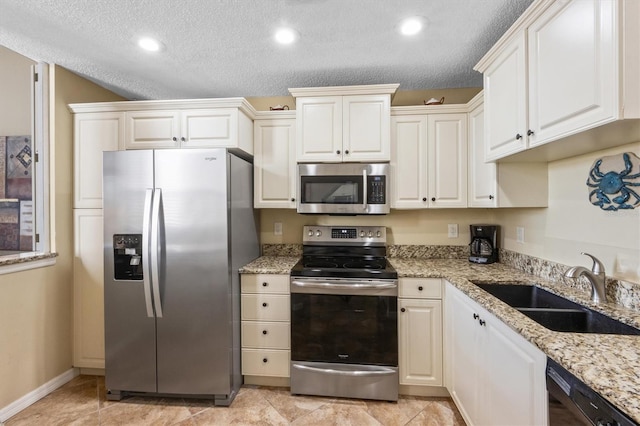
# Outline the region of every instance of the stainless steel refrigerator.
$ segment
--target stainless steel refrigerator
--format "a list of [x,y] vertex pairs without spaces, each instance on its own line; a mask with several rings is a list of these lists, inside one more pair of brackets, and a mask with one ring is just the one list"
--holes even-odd
[[230,405],[241,385],[239,268],[259,256],[257,221],[253,211],[252,164],[224,149],[165,149],[105,152],[103,159],[104,217],[104,268],[106,375],[107,399],[117,400],[128,394],[182,395],[215,398],[216,405]]

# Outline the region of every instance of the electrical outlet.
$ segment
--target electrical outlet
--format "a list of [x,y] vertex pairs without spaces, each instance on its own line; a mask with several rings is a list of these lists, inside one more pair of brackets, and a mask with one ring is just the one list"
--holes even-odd
[[457,238],[458,236],[458,224],[448,224],[448,238]]
[[280,222],[275,222],[274,225],[274,235],[281,236],[283,231],[282,230],[282,223]]
[[524,243],[524,227],[516,227],[516,239],[518,243]]

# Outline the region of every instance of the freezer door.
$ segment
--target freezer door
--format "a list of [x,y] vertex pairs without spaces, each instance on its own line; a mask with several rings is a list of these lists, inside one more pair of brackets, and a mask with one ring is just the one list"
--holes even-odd
[[[156,363],[155,320],[150,300],[145,295],[144,281],[137,274],[130,279],[122,278],[122,274],[117,274],[121,279],[115,279],[114,256],[114,235],[142,236],[146,195],[153,187],[153,151],[121,151],[119,152],[105,152],[103,157],[104,215],[104,263],[105,345],[106,389],[114,391],[156,392]],[[142,246],[140,260],[145,265],[148,247]],[[123,256],[119,253],[120,261]]]
[[222,149],[206,150],[155,150],[155,174],[156,192],[162,191],[161,212],[163,226],[160,235],[160,291],[163,317],[157,319],[157,338],[158,392],[181,394],[226,394],[230,392],[231,302],[228,237],[228,153]]

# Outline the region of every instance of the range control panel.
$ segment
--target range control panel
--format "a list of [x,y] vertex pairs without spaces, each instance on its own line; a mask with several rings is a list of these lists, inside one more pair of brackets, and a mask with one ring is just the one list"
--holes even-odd
[[382,245],[386,244],[386,227],[380,226],[336,226],[312,225],[303,227],[303,244],[328,244],[326,243],[345,245],[366,245],[371,244]]

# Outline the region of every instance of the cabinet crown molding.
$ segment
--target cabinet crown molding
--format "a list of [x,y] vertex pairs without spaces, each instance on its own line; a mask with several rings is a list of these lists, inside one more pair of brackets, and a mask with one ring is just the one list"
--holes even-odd
[[400,84],[379,84],[377,85],[340,86],[319,87],[301,88],[288,88],[289,91],[293,97],[299,97],[304,96],[308,97],[323,96],[365,95],[384,94],[394,95]]
[[69,109],[74,113],[107,112],[120,112],[144,110],[167,110],[190,109],[229,108],[237,108],[252,119],[255,117],[257,111],[245,98],[239,97],[233,98],[216,98],[194,99],[168,100],[121,101],[115,102],[81,103],[68,104]]

